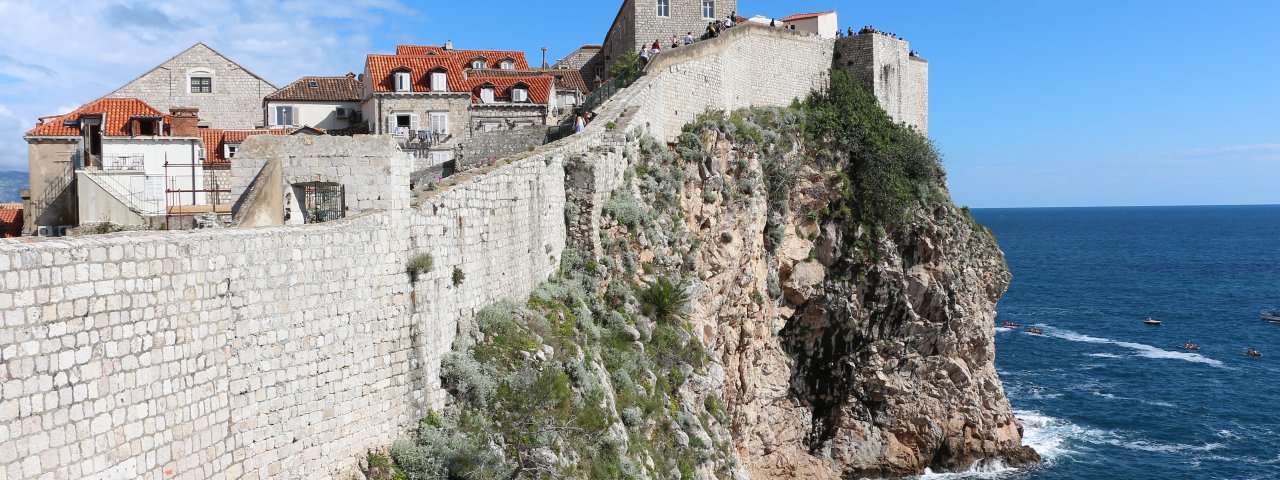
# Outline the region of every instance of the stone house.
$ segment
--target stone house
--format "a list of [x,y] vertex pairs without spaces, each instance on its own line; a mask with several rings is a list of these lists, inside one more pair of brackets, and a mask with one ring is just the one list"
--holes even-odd
[[[231,131],[197,127],[201,123],[197,108],[173,108],[168,115],[138,99],[124,98],[101,98],[64,115],[48,117],[26,134],[32,197],[24,221],[28,234],[60,235],[59,228],[87,223],[108,222],[124,225],[143,225],[166,221],[162,217],[230,212],[228,157],[234,155],[234,148],[225,140]],[[272,133],[267,130],[252,130],[242,134]]]
[[193,107],[199,109],[205,127],[216,128],[249,129],[262,125],[262,98],[278,90],[274,85],[203,43],[197,43],[104,97],[109,98],[134,98],[162,111],[177,107]]
[[[737,13],[737,0],[624,0],[612,24],[598,53],[602,58],[584,63],[598,65],[599,72],[606,72],[621,55],[629,51],[638,52],[643,46],[652,44],[656,40],[665,48],[669,47],[672,37],[681,39],[690,32],[697,38],[705,31],[708,23]],[[584,76],[589,78],[594,72],[584,71]]]
[[439,165],[454,159],[463,142],[479,131],[506,130],[524,126],[547,125],[554,119],[555,82],[552,76],[534,73],[527,75],[501,75],[484,72],[533,72],[523,52],[494,50],[455,50],[448,42],[444,47],[421,45],[399,45],[394,55],[374,54],[367,55],[365,70],[360,78],[362,91],[362,114],[370,134],[390,134],[399,138],[403,148],[426,160],[417,166],[423,168]]
[[362,95],[360,82],[353,73],[343,76],[306,76],[263,98],[264,123],[270,129],[297,128],[307,126],[324,130],[345,130],[357,125],[363,125],[361,107]]

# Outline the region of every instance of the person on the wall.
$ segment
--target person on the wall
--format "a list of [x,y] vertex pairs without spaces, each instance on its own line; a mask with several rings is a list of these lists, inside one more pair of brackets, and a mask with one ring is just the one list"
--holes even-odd
[[574,129],[574,133],[580,133],[585,129],[586,125],[584,114],[580,112],[575,118]]

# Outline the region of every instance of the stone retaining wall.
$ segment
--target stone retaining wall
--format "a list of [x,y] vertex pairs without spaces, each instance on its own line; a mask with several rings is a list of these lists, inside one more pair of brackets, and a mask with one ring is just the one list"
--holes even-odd
[[[357,144],[348,145],[351,159],[297,153],[294,168],[334,168],[334,175],[360,175],[357,166],[388,175],[358,203],[368,210],[335,222],[284,227],[132,233],[57,239],[0,239],[0,478],[345,478],[369,448],[387,445],[410,430],[429,408],[442,406],[447,396],[439,386],[439,361],[449,350],[459,324],[484,306],[503,298],[522,298],[555,271],[568,238],[592,238],[601,203],[617,185],[626,166],[625,133],[642,130],[671,141],[681,126],[706,109],[731,109],[749,105],[784,105],[822,85],[831,62],[831,43],[796,33],[735,28],[731,34],[686,49],[688,60],[661,65],[597,110],[600,116],[586,131],[477,171],[462,173],[408,208],[407,179],[411,158],[390,154],[361,154]],[[418,253],[432,253],[436,269],[414,278],[404,271],[408,260]],[[567,196],[589,204],[588,219],[565,226]],[[246,143],[246,154],[257,141],[264,152],[295,139],[261,136]],[[566,187],[566,162],[591,164],[591,170]],[[245,154],[231,177],[252,179],[258,170]],[[761,83],[761,72],[786,72]],[[348,142],[377,142],[372,136]],[[454,284],[455,267],[464,279]]]

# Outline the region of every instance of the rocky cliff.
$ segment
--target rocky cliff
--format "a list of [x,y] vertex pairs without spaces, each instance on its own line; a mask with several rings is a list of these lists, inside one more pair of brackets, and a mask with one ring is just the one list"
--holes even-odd
[[[624,183],[603,206],[597,238],[587,240],[600,255],[567,251],[561,275],[538,290],[526,305],[506,304],[487,309],[460,339],[442,371],[456,404],[425,421],[416,439],[397,444],[392,456],[412,477],[739,478],[860,478],[1035,462],[994,371],[993,310],[1010,277],[992,234],[951,203],[937,154],[925,138],[893,122],[849,77],[836,73],[829,90],[791,108],[709,113],[687,127],[675,145],[662,145],[639,129],[626,134]],[[590,207],[570,202],[565,215],[571,224]],[[568,172],[591,165],[569,163]]]

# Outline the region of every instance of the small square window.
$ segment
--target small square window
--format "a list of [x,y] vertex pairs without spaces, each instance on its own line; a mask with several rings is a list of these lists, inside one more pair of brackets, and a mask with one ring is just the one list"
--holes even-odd
[[314,89],[318,89],[318,82],[315,80],[309,80],[308,83],[308,88]]
[[190,87],[191,93],[212,93],[212,77],[190,77]]
[[239,144],[233,144],[229,143],[225,145],[225,157],[229,159],[234,158],[238,150]]

